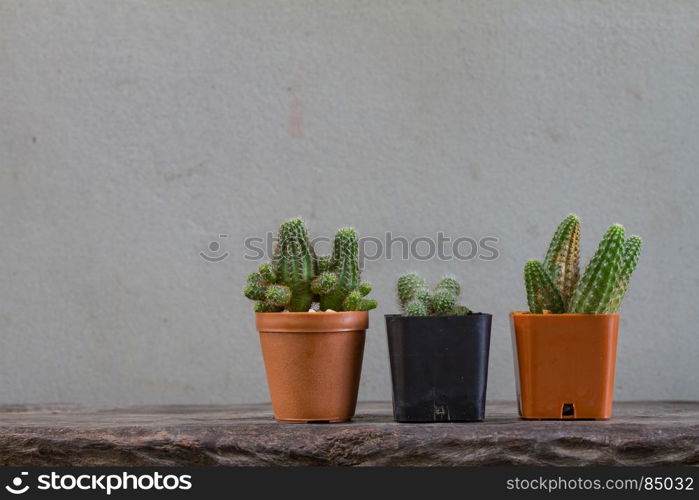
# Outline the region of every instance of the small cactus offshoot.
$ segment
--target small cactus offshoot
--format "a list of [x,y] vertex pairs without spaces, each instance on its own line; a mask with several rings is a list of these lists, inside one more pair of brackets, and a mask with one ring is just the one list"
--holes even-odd
[[400,277],[397,283],[398,299],[401,304],[405,304],[414,299],[419,291],[425,289],[427,285],[425,281],[420,276],[415,273],[409,273]]
[[305,224],[301,218],[294,218],[283,223],[280,228],[278,241],[271,262],[260,264],[258,271],[249,275],[243,293],[248,298],[255,301],[254,311],[259,312],[306,312],[310,309],[319,310],[347,311],[370,310],[378,305],[375,300],[365,298],[371,292],[371,285],[366,282],[361,282],[358,255],[358,239],[355,230],[350,228],[340,229],[335,237],[332,255],[318,258],[309,239]]
[[617,312],[628,289],[631,276],[637,264],[642,244],[641,238],[633,235],[626,240],[623,226],[616,224],[612,225],[604,236],[595,254],[580,277],[579,264],[580,220],[572,213],[562,221],[555,232],[543,262],[530,259],[525,266],[525,284],[530,312],[536,314],[545,313],[565,313],[612,314]]
[[464,316],[471,312],[467,307],[456,303],[461,291],[461,286],[454,278],[446,277],[439,281],[433,289],[429,288],[425,280],[415,273],[408,273],[399,278],[397,284],[397,294],[404,316]]
[[524,275],[527,298],[530,308],[530,312],[538,314],[542,313],[546,310],[555,313],[560,313],[564,312],[564,307],[562,299],[558,289],[554,283],[551,276],[547,273],[543,265],[538,260],[529,260],[525,266]]

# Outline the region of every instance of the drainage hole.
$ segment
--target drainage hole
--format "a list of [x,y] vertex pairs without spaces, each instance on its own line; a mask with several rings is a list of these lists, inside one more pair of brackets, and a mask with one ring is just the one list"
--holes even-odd
[[562,407],[562,417],[574,417],[575,415],[575,411],[574,404],[572,403],[564,403]]

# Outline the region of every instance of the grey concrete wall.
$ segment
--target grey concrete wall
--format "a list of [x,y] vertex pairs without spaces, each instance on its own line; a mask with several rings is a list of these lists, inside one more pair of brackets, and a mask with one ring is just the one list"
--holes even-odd
[[[499,238],[500,257],[494,261],[373,261],[366,264],[365,277],[374,283],[381,307],[371,315],[360,398],[389,400],[390,389],[383,314],[396,311],[393,289],[397,274],[414,268],[433,280],[448,272],[463,280],[468,305],[495,314],[489,395],[498,400],[515,398],[507,311],[525,307],[521,268],[528,258],[541,257],[556,223],[570,211],[583,218],[583,256],[587,260],[607,226],[616,221],[644,237],[646,247],[622,312],[616,391],[617,399],[697,399],[699,355],[697,292],[699,281],[698,191],[699,123],[699,4],[692,1],[363,1],[251,1],[0,0],[0,402],[81,402],[99,404],[256,402],[269,399],[250,303],[239,294],[245,276],[256,264],[243,260],[243,238],[262,234],[289,216],[304,215],[314,234],[331,234],[339,225],[354,224],[363,235],[381,236],[387,230],[410,237],[446,235]],[[229,234],[219,251],[231,256],[214,265],[198,256],[219,233]]]

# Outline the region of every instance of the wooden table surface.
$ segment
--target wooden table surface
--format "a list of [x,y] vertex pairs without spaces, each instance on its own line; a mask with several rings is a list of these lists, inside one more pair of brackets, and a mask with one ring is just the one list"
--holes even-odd
[[615,404],[613,418],[608,421],[524,421],[517,418],[516,405],[511,402],[490,403],[483,423],[433,424],[400,424],[393,422],[389,403],[359,403],[354,422],[339,424],[280,424],[274,421],[269,405],[221,406],[162,406],[119,408],[91,408],[63,405],[0,406],[0,465],[11,466],[106,465],[228,465],[233,466],[302,465],[699,465],[699,402],[623,402]]

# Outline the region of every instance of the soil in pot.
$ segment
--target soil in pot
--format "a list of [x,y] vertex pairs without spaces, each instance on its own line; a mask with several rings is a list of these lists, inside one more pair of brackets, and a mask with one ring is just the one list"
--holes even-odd
[[465,316],[423,317],[407,317],[400,315],[386,315],[386,321],[393,390],[393,408],[395,420],[401,422],[466,422],[484,420],[491,322],[493,317],[489,314],[476,313]]

